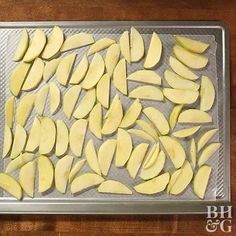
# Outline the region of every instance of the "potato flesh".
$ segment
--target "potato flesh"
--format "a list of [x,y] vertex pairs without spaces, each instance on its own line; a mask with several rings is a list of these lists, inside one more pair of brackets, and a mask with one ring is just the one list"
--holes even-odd
[[105,193],[122,194],[132,194],[132,191],[126,186],[122,183],[114,180],[107,180],[103,182],[99,185],[99,186],[97,190],[99,190],[97,191],[101,193]]
[[14,96],[12,96],[8,98],[5,104],[5,120],[7,125],[11,128],[13,127],[14,119],[14,115],[15,111],[16,103]]

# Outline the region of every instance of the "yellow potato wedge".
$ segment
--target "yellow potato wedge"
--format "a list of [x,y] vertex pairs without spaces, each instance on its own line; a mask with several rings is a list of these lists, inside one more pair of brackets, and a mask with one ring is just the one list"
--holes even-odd
[[107,73],[102,76],[102,77],[99,81],[96,88],[96,92],[97,100],[100,102],[103,107],[108,108],[109,108],[110,91],[110,77],[108,73]]
[[131,60],[130,49],[129,34],[129,32],[128,31],[124,31],[121,35],[119,41],[120,50],[122,55],[129,64],[130,64]]
[[199,139],[199,140],[197,144],[197,151],[199,152],[211,138],[215,135],[218,130],[219,129],[213,129],[206,131]]
[[155,140],[159,139],[158,138],[158,134],[156,130],[153,125],[148,123],[148,122],[145,121],[140,119],[141,120],[136,120],[136,124],[141,128]]
[[119,44],[115,43],[116,44],[112,44],[107,50],[107,52],[105,58],[105,64],[106,70],[110,77],[113,75],[113,72],[119,60],[120,54],[120,48]]
[[11,150],[12,145],[13,141],[13,137],[12,132],[9,126],[5,125],[4,132],[3,150],[2,156],[3,158],[7,157]]
[[155,139],[150,135],[144,131],[142,130],[136,129],[132,128],[134,129],[130,129],[127,131],[131,134],[143,139],[148,141],[151,142],[155,142]]
[[45,108],[47,98],[49,90],[49,86],[50,85],[46,84],[42,87],[41,87],[39,91],[37,92],[34,104],[35,109],[37,114],[41,116],[42,116]]
[[197,152],[196,143],[194,138],[192,138],[190,144],[190,157],[192,164],[194,170],[196,165],[196,160]]
[[61,94],[60,90],[57,85],[53,82],[52,81],[49,85],[49,96],[50,110],[50,114],[52,115],[56,113],[59,109],[61,104]]
[[118,181],[112,180],[107,180],[103,182],[102,182],[97,189],[99,191],[97,192],[103,193],[120,194],[132,194],[132,192],[127,186],[122,183]]
[[144,42],[142,36],[138,31],[138,30],[133,27],[131,27],[130,34],[130,52],[131,62],[136,62],[140,60],[144,55],[144,50],[145,52],[144,46]]
[[138,70],[130,74],[127,78],[127,80],[139,82],[147,84],[150,84],[161,85],[161,78],[155,71],[149,70]]
[[176,131],[172,133],[173,136],[179,138],[185,138],[193,135],[199,130],[201,126],[194,126],[192,127],[183,129]]
[[189,109],[182,112],[181,112],[178,118],[178,122],[181,123],[194,123],[198,124],[211,123],[212,121],[212,117],[207,113],[203,111],[196,109]]
[[183,105],[175,105],[172,110],[170,115],[169,120],[170,128],[173,130],[176,124],[180,113],[183,107]]
[[43,76],[43,80],[46,82],[50,80],[53,75],[54,75],[61,60],[61,58],[56,58],[58,59],[54,59],[46,62],[44,67]]
[[78,161],[77,162],[72,168],[69,174],[69,178],[68,180],[69,184],[72,183],[72,182],[76,176],[79,172],[81,168],[82,168],[86,161],[87,160],[83,159]]
[[169,193],[171,188],[173,187],[173,185],[178,177],[182,170],[181,168],[179,169],[174,171],[171,175],[170,180],[167,187],[167,193]]
[[26,52],[28,48],[29,44],[29,37],[28,33],[26,29],[23,29],[17,46],[13,60],[14,61],[20,61],[22,59]]
[[16,101],[14,96],[12,96],[8,98],[5,103],[5,109],[4,107],[5,115],[5,121],[7,125],[8,125],[10,129],[11,128],[13,127],[14,120],[14,116],[16,104]]
[[102,125],[102,107],[100,103],[99,103],[97,104],[96,104],[90,113],[89,118],[89,128],[92,133],[99,139],[102,139],[102,133],[101,135]]

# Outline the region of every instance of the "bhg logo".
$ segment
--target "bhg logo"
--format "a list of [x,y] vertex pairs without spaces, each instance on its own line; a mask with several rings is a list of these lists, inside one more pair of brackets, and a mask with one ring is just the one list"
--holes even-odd
[[218,230],[220,230],[225,233],[230,233],[232,230],[232,206],[207,206],[207,216],[206,231],[212,233]]

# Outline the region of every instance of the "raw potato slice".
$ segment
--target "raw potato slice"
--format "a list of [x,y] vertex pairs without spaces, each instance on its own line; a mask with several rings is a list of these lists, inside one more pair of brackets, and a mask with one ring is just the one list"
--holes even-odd
[[203,53],[209,46],[209,44],[204,43],[200,41],[191,39],[183,36],[177,35],[174,36],[174,37],[177,42],[183,47],[190,51],[197,53]]
[[107,51],[105,59],[105,64],[106,70],[110,77],[111,76],[112,76],[114,70],[119,60],[120,54],[120,48],[119,44],[115,44],[117,43],[113,44],[107,49]]
[[47,43],[42,54],[42,58],[45,59],[49,59],[56,55],[59,52],[62,45],[64,41],[64,36],[63,32],[58,26],[54,26],[53,30],[52,30],[51,34],[48,38]]
[[29,37],[28,33],[26,29],[23,29],[21,35],[21,36],[16,49],[13,61],[20,61],[23,57],[24,56],[27,49],[28,49],[29,41]]
[[163,168],[164,168],[166,157],[163,151],[161,151],[158,155],[156,151],[155,151],[153,155],[156,157],[154,162],[153,165],[148,168],[142,169],[139,176],[144,180],[152,179],[153,178],[159,175]]
[[163,101],[164,99],[164,97],[162,91],[157,87],[156,87],[149,85],[144,85],[146,86],[141,86],[137,87],[130,92],[128,96],[131,98],[137,98],[147,100],[159,101]]
[[59,109],[61,102],[61,94],[60,90],[54,82],[51,82],[49,85],[49,92],[50,108],[50,114],[52,115],[56,113]]
[[171,137],[167,136],[161,136],[159,138],[166,152],[170,158],[173,164],[176,169],[180,168],[183,164],[186,158],[186,155],[183,146],[175,139]]
[[200,69],[204,68],[207,64],[208,62],[208,58],[202,55],[197,54],[189,51],[178,45],[176,45],[173,47],[173,51],[177,59],[183,63],[184,64],[191,68],[196,69]]
[[38,159],[38,192],[42,193],[50,189],[53,183],[54,175],[54,168],[53,164],[49,158],[41,155]]
[[14,115],[16,104],[15,98],[16,97],[12,96],[6,100],[5,105],[5,121],[7,125],[8,125],[10,129],[11,128],[13,127],[14,119]]
[[26,62],[30,62],[32,61],[40,55],[44,48],[46,43],[46,36],[44,32],[40,29],[36,29],[34,33],[33,37],[29,46],[24,56],[23,61]]
[[102,182],[97,189],[99,191],[97,192],[104,193],[121,194],[132,194],[132,191],[126,186],[122,183],[114,180],[107,180],[103,182]]
[[86,75],[82,83],[82,88],[86,89],[90,89],[94,87],[98,82],[101,78],[104,72],[105,68],[104,60],[103,60],[102,56],[98,53],[96,53],[93,58],[91,62]]
[[198,165],[199,167],[203,165],[209,158],[213,156],[216,151],[220,148],[221,144],[222,143],[213,143],[209,144],[205,149],[204,148],[198,160]]
[[54,59],[50,61],[47,61],[45,64],[43,74],[43,80],[46,82],[50,80],[53,75],[54,75],[61,60],[61,58],[56,58],[58,59]]
[[170,175],[168,172],[165,173],[156,177],[152,179],[142,183],[135,186],[134,187],[135,191],[142,194],[147,194],[149,195],[158,193],[164,191],[168,183],[169,183]]
[[119,40],[119,43],[122,56],[124,57],[126,61],[130,64],[131,60],[130,49],[129,34],[129,32],[128,31],[124,31],[121,36]]
[[47,117],[42,117],[41,121],[40,130],[40,136],[39,153],[42,154],[49,154],[53,149],[55,144],[56,138],[56,128],[55,124],[53,120]]
[[193,169],[195,169],[196,163],[196,158],[197,152],[196,147],[196,143],[194,139],[195,138],[192,138],[190,144],[190,158],[192,163]]
[[74,194],[78,192],[80,192],[87,189],[98,185],[102,183],[105,179],[99,175],[92,173],[85,173],[75,178],[71,184],[71,193]]
[[90,46],[90,47],[87,53],[88,56],[98,52],[107,48],[116,42],[115,40],[108,38],[103,38],[101,39],[100,39]]
[[76,54],[74,53],[70,53],[72,54],[67,55],[63,58],[61,60],[57,68],[56,73],[56,78],[59,83],[63,86],[67,86],[68,81],[73,67],[76,56]]
[[55,166],[55,186],[57,190],[61,193],[65,193],[66,191],[68,181],[69,177],[69,175],[73,161],[73,156],[67,155],[63,157],[64,158],[58,160]]
[[187,67],[175,58],[171,56],[170,56],[169,60],[169,64],[170,66],[173,70],[173,71],[182,77],[186,78],[184,79],[193,80],[197,80],[199,76],[194,73]]
[[69,174],[69,178],[68,180],[69,184],[73,181],[76,176],[85,163],[86,161],[87,160],[83,159],[78,161],[77,162],[72,168]]
[[117,138],[117,144],[115,160],[115,166],[118,167],[123,167],[129,159],[133,148],[132,139],[128,132],[122,129],[118,129]]
[[193,104],[197,99],[199,95],[199,93],[198,91],[188,90],[175,89],[169,88],[164,88],[163,91],[164,96],[169,100],[174,103],[177,104]]
[[120,127],[123,128],[127,128],[133,125],[139,116],[141,112],[142,108],[142,104],[139,101],[139,99],[136,99],[130,106],[124,116],[121,122]]
[[102,139],[102,133],[101,135],[102,125],[102,107],[100,103],[99,103],[97,104],[96,104],[90,113],[89,118],[89,128],[92,133],[99,139]]
[[41,58],[36,58],[26,78],[22,87],[23,92],[24,91],[28,91],[33,90],[37,88],[41,82],[43,78],[44,64],[44,63]]
[[89,63],[86,55],[84,55],[81,60],[71,77],[71,78],[69,82],[71,84],[79,84],[84,78],[86,74],[89,67]]
[[89,45],[95,42],[92,35],[91,34],[80,32],[82,33],[75,34],[67,38],[63,44],[60,50],[61,52],[65,52],[65,51],[82,47]]
[[193,189],[194,193],[201,199],[204,199],[205,195],[205,194],[209,180],[212,169],[213,168],[207,165],[204,165],[200,167],[195,175],[193,182]]
[[70,119],[73,113],[75,107],[80,95],[81,90],[81,86],[79,85],[75,85],[68,89],[63,98],[63,111],[68,119]]
[[177,170],[172,173],[171,176],[169,183],[167,187],[167,193],[171,192],[170,191],[177,179],[182,170],[181,168]]
[[115,132],[119,126],[123,116],[123,111],[121,102],[118,93],[114,98],[111,104],[110,108],[107,112],[105,116],[105,119],[104,124],[102,130],[102,134],[107,135],[111,134]]
[[27,139],[27,134],[25,130],[21,125],[17,124],[16,126],[12,148],[10,156],[13,159],[17,157],[24,149]]
[[130,129],[127,131],[131,134],[141,138],[150,142],[155,142],[155,139],[150,135],[144,131],[143,130],[135,129]]
[[84,142],[87,129],[87,120],[83,119],[79,119],[81,120],[78,120],[71,126],[69,134],[69,138],[70,148],[72,152],[75,156],[79,157],[81,156]]
[[98,151],[98,160],[99,164],[102,174],[102,175],[107,176],[110,168],[111,164],[116,148],[116,140],[112,139],[109,139],[104,142],[103,142]]
[[29,197],[33,198],[34,196],[35,177],[36,166],[36,162],[34,161],[30,161],[21,168],[19,174],[19,182],[23,190]]
[[177,74],[169,70],[166,70],[164,73],[165,78],[167,82],[169,85],[170,86],[175,89],[190,90],[197,91],[199,89],[200,85],[192,81],[188,80],[187,80],[183,78]]
[[199,152],[205,145],[215,134],[218,130],[219,129],[213,129],[206,131],[200,138],[197,144],[197,151]]
[[208,123],[212,122],[212,117],[207,113],[203,111],[196,109],[189,109],[180,113],[178,120],[179,123]]
[[129,160],[127,164],[127,169],[129,173],[130,177],[135,178],[141,165],[143,161],[148,148],[149,144],[145,143],[140,143],[142,144],[137,145],[132,152],[130,156]]
[[18,200],[20,200],[22,197],[22,190],[20,184],[12,177],[6,174],[2,173],[0,173],[0,188],[2,188],[2,189],[10,194]]
[[127,87],[126,70],[126,62],[124,58],[120,60],[116,66],[113,73],[113,79],[114,85],[119,91],[125,95],[127,95]]
[[12,94],[16,97],[18,96],[20,92],[27,75],[30,68],[31,64],[27,63],[20,63],[22,64],[18,64],[11,74],[9,82],[9,88]]
[[130,38],[130,50],[131,60],[132,62],[136,62],[140,60],[144,55],[144,42],[142,37],[140,33],[133,27],[131,27]]
[[35,158],[34,154],[30,153],[21,153],[21,154],[9,163],[6,168],[5,173],[9,174],[15,171],[15,170],[19,169],[27,163],[31,161]]
[[200,128],[202,126],[192,126],[194,127],[182,129],[174,132],[172,134],[173,136],[179,138],[183,138],[191,136],[197,132]]
[[187,187],[191,181],[193,176],[193,171],[189,162],[187,161],[186,160],[183,166],[182,165],[181,171],[176,179],[176,180],[173,185],[170,189],[170,194],[177,195],[183,192]]
[[56,136],[56,143],[55,154],[56,156],[60,156],[64,155],[67,151],[69,142],[69,132],[67,127],[63,120],[57,120],[56,123],[56,131],[57,129]]
[[155,71],[149,70],[138,70],[130,74],[127,78],[127,80],[139,82],[149,84],[161,85],[161,78]]
[[151,107],[148,107],[144,109],[143,112],[147,117],[155,126],[159,132],[163,135],[164,135],[168,134],[170,129],[169,130],[169,125],[167,120],[162,112],[155,108]]
[[22,126],[25,126],[26,122],[32,111],[34,106],[35,99],[35,95],[33,94],[27,94],[21,99],[16,110],[16,123]]
[[175,105],[171,112],[169,119],[170,128],[173,130],[176,124],[180,113],[183,107],[183,105]]
[[155,162],[158,156],[160,149],[160,147],[159,142],[154,145],[153,146],[154,149],[150,151],[143,165],[143,169],[146,169],[152,166],[153,166],[153,165]]
[[204,76],[202,76],[201,81],[200,98],[200,110],[205,111],[209,111],[212,107],[214,103],[215,97],[215,91],[214,86],[212,82],[208,77]]
[[3,150],[3,154],[2,154],[3,156],[1,157],[5,158],[8,155],[11,150],[12,145],[13,141],[13,137],[11,129],[6,124],[4,130],[4,135]]
[[154,140],[157,140],[158,138],[158,134],[154,127],[152,125],[147,122],[143,120],[138,120],[137,119],[136,124],[139,126],[148,134],[154,138]]
[[148,69],[152,68],[156,65],[157,65],[161,58],[162,50],[162,43],[158,35],[154,32],[153,32],[151,40],[149,46],[146,58],[145,57],[144,68]]
[[35,118],[31,127],[31,128],[27,142],[25,149],[25,151],[30,152],[35,152],[35,150],[39,147],[40,139],[40,122],[38,118],[36,116]]
[[96,93],[95,89],[92,89],[87,91],[84,96],[80,102],[80,103],[73,114],[74,118],[79,119],[86,117],[90,112],[94,106],[96,101]]
[[46,84],[37,92],[34,105],[35,107],[35,109],[38,115],[42,116],[43,114],[46,103],[47,98],[49,90],[49,86],[50,85]]
[[97,99],[101,104],[103,107],[108,108],[109,108],[110,89],[110,77],[107,73],[102,76],[102,77],[99,81],[96,88],[96,93]]

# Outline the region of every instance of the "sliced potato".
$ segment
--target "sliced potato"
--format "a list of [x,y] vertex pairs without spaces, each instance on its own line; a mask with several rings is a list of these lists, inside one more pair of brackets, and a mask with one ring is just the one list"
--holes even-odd
[[161,58],[162,52],[162,43],[158,35],[154,32],[153,32],[151,40],[149,46],[146,58],[145,57],[144,68],[148,69],[152,68],[156,65],[157,65]]
[[21,168],[19,174],[19,182],[23,190],[29,197],[33,198],[34,196],[35,179],[36,163],[35,161],[30,161]]
[[114,70],[119,60],[120,54],[120,48],[119,44],[115,43],[116,44],[112,44],[107,50],[107,52],[105,58],[105,64],[106,70],[110,77],[111,76],[112,76]]
[[2,154],[3,156],[2,157],[4,158],[10,153],[13,141],[13,137],[12,132],[9,126],[7,125],[5,125],[4,131],[4,135],[3,150],[3,154]]
[[128,132],[122,129],[118,129],[117,138],[117,146],[116,150],[115,163],[116,167],[123,167],[129,159],[133,148],[132,139]]
[[172,133],[173,136],[179,138],[183,138],[191,136],[194,134],[199,130],[201,126],[194,126],[192,127],[183,129],[176,131]]
[[135,191],[142,194],[147,194],[149,195],[158,193],[164,191],[168,183],[169,183],[170,175],[167,171],[166,173],[160,175],[152,179],[142,183],[135,186],[134,187]]
[[28,49],[29,43],[29,37],[28,33],[26,29],[23,29],[21,35],[20,39],[17,46],[13,60],[14,61],[20,61],[23,57],[24,56],[27,49]]
[[157,140],[158,138],[158,134],[153,125],[143,120],[136,120],[136,124],[141,128],[148,134],[154,138],[154,140]]
[[159,153],[160,149],[160,147],[159,142],[155,144],[154,144],[148,154],[147,157],[144,162],[142,168],[145,169],[151,167],[154,163]]
[[178,120],[179,123],[208,123],[212,122],[212,117],[207,113],[203,111],[196,109],[189,109],[180,113]]
[[14,120],[14,116],[16,104],[15,98],[16,97],[12,96],[8,98],[5,103],[5,109],[4,107],[5,115],[5,121],[7,125],[8,125],[10,129],[11,128],[13,127]]
[[219,129],[213,129],[206,131],[200,138],[197,144],[197,151],[199,152],[205,145],[215,134],[218,130]]
[[67,155],[62,158],[58,160],[55,166],[55,186],[57,190],[61,193],[65,193],[66,191],[68,181],[69,177],[69,175],[73,161],[73,156]]
[[122,56],[124,57],[126,61],[130,64],[131,60],[130,49],[129,34],[129,32],[128,31],[124,31],[121,35],[119,40],[119,44]]
[[12,177],[4,173],[0,173],[0,188],[7,192],[18,200],[21,200],[22,196],[22,190],[20,184]]
[[39,153],[42,154],[49,154],[53,149],[55,144],[56,138],[56,127],[54,121],[48,117],[42,117],[41,121],[40,130],[40,134]]
[[129,173],[130,176],[134,179],[136,176],[141,165],[143,161],[148,148],[149,144],[145,143],[140,143],[142,144],[137,145],[133,150],[130,156],[129,160],[127,164],[127,169]]
[[169,70],[166,70],[164,73],[165,78],[167,82],[169,85],[170,86],[175,89],[190,90],[197,91],[199,89],[200,85],[192,81],[188,80],[187,80],[183,78],[177,74]]
[[101,176],[97,174],[91,173],[85,173],[75,178],[71,184],[71,193],[74,194],[88,189],[89,188],[96,186],[102,183],[105,179]]
[[70,129],[69,136],[69,138],[70,148],[72,152],[75,156],[80,157],[82,153],[83,147],[84,142],[87,129],[87,120],[83,119],[80,119],[73,123],[73,124]]
[[136,99],[130,106],[124,116],[121,122],[120,127],[123,128],[127,128],[133,125],[139,116],[141,112],[142,108],[142,104],[139,101],[139,99]]
[[206,190],[209,180],[212,169],[213,168],[207,165],[204,165],[200,167],[195,175],[193,182],[193,190],[196,195],[201,199],[204,199]]
[[176,124],[180,113],[183,107],[182,103],[181,105],[175,105],[172,110],[170,115],[169,120],[170,128],[173,130]]
[[[97,99],[101,104],[103,107],[107,108],[109,107],[110,91],[110,77],[107,73],[102,76],[102,77],[99,81],[96,88],[96,93]],[[105,91],[107,92],[104,92]]]
[[144,47],[144,43],[143,39],[141,35],[138,31],[138,30],[133,27],[131,27],[130,34],[130,54],[131,60],[132,62],[136,62],[140,60],[144,55],[144,51],[145,51]]
[[64,41],[64,36],[63,32],[60,27],[56,26],[53,27],[51,34],[48,38],[47,43],[43,51],[42,55],[41,55],[43,59],[49,59],[56,55],[59,52],[62,45]]
[[61,94],[60,90],[54,82],[51,82],[49,85],[49,92],[50,108],[50,114],[52,115],[54,114],[59,110],[61,102]]
[[147,70],[138,70],[130,74],[127,78],[127,80],[139,82],[149,84],[161,85],[161,78],[155,71]]
[[44,110],[46,103],[47,98],[49,90],[49,86],[50,85],[46,84],[42,87],[41,87],[39,91],[37,92],[34,104],[35,108],[36,111],[39,116],[43,115]]
[[33,90],[37,88],[41,82],[43,78],[44,67],[44,63],[41,58],[36,58],[26,78],[22,87],[23,92],[24,91],[28,91]]
[[170,129],[169,130],[169,125],[167,120],[163,113],[157,109],[153,107],[148,107],[144,109],[143,108],[143,112],[147,117],[155,126],[159,132],[163,135],[164,135],[168,134]]
[[68,182],[71,183],[74,179],[78,173],[85,163],[86,161],[87,160],[83,159],[78,161],[77,162],[72,168],[69,174],[69,177]]
[[80,119],[86,117],[90,112],[94,106],[96,101],[96,93],[95,89],[90,89],[92,90],[88,90],[84,96],[75,110],[73,116],[75,117],[73,118]]
[[170,158],[173,164],[176,169],[181,167],[183,164],[186,158],[186,155],[183,146],[175,139],[171,137],[167,136],[161,136],[159,138],[166,152]]
[[68,37],[64,42],[60,50],[62,52],[63,52],[74,49],[86,46],[91,44],[94,43],[93,35],[86,33],[80,32],[82,33],[75,34],[71,36]]
[[202,76],[201,81],[200,98],[200,110],[205,111],[209,111],[212,107],[214,103],[215,99],[215,91],[214,86],[212,82],[208,77],[204,76]]
[[80,95],[81,90],[81,86],[79,85],[74,85],[68,89],[65,94],[63,98],[63,103],[62,108],[63,106],[63,111],[68,119],[70,119],[74,110],[75,107]]
[[197,152],[195,139],[193,138],[192,137],[190,144],[190,158],[192,163],[193,169],[195,169],[196,163],[196,158]]
[[34,33],[33,37],[29,46],[23,58],[23,61],[26,62],[30,62],[32,61],[40,55],[44,48],[46,43],[46,36],[44,32],[40,29],[36,29]]
[[199,76],[194,73],[186,66],[179,61],[175,58],[171,56],[170,56],[169,60],[169,64],[170,66],[173,70],[173,71],[182,77],[186,79],[193,80],[197,80]]
[[150,135],[144,131],[143,130],[135,129],[130,129],[127,131],[131,134],[143,139],[148,141],[151,142],[155,142],[155,139]]
[[98,52],[107,48],[116,42],[115,41],[115,40],[108,38],[105,37],[105,38],[100,39],[90,46],[90,47],[87,53],[88,56]]
[[157,87],[156,87],[149,85],[143,85],[145,86],[141,86],[137,87],[130,92],[128,96],[131,98],[137,98],[147,100],[159,101],[163,101],[164,97],[162,91]]
[[67,151],[69,142],[69,133],[68,128],[64,122],[63,120],[57,120],[56,123],[56,131],[57,129],[56,136],[55,153],[56,156],[60,156],[64,155]]
[[97,190],[99,191],[97,192],[104,193],[121,194],[132,194],[132,192],[127,186],[122,183],[118,181],[112,180],[107,180],[103,182],[99,185],[99,186]]
[[99,164],[102,174],[102,175],[107,176],[108,173],[110,168],[111,164],[116,148],[116,140],[112,139],[109,139],[104,142],[103,142],[98,151],[98,160]]
[[43,80],[46,82],[50,80],[53,75],[54,75],[61,60],[61,58],[56,58],[58,59],[54,59],[46,62],[45,65],[43,73]]
[[171,192],[170,191],[177,179],[182,170],[181,168],[176,170],[171,174],[171,177],[169,183],[167,187],[167,193]]
[[96,104],[90,113],[89,118],[89,128],[92,133],[99,139],[102,139],[102,133],[101,135],[102,125],[102,107],[100,103],[99,103],[97,104]]

